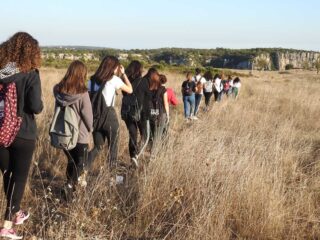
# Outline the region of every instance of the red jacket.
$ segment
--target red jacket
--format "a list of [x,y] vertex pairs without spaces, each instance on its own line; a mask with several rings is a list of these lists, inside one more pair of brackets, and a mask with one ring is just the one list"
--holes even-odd
[[178,105],[178,101],[172,88],[167,88],[167,95],[169,104],[174,106]]

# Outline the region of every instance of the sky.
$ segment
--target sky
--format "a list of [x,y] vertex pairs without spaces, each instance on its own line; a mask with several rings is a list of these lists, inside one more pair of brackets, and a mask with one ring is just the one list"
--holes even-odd
[[93,46],[126,49],[144,49],[168,47],[199,48],[214,48],[218,47],[233,48],[278,47],[320,51],[320,16],[319,12],[320,6],[319,0],[200,0],[163,0],[159,1],[147,0],[53,0],[10,0],[1,2],[0,27],[0,42],[4,41],[17,31],[27,31],[40,41],[41,46],[62,45]]

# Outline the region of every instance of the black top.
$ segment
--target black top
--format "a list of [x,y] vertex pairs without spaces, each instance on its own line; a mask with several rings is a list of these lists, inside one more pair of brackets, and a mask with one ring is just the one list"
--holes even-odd
[[[144,78],[138,78],[131,82],[133,90],[133,93],[131,94],[135,94],[137,98],[138,102],[139,105],[142,106],[141,118],[144,120],[149,120],[150,118],[150,107],[149,103],[151,98],[151,93],[149,89],[149,80]],[[129,94],[128,93],[123,92],[124,97],[125,96]]]
[[[161,97],[162,100],[164,95],[167,91],[166,88],[163,86],[162,86],[156,90],[150,90],[151,96],[153,98],[157,96]],[[164,102],[162,102],[163,104],[164,106]]]
[[[196,83],[193,81],[185,80],[182,84],[182,88],[184,89],[191,88],[193,93],[194,92],[196,91]],[[183,94],[185,97],[185,94],[183,90]]]
[[18,115],[22,117],[22,121],[20,129],[17,135],[17,137],[29,140],[35,140],[37,136],[37,128],[34,114],[39,114],[43,109],[43,103],[41,99],[41,84],[39,75],[38,71],[32,71],[28,73],[19,73],[4,79],[0,79],[0,83],[7,83],[16,82],[18,105],[17,103],[18,111]]

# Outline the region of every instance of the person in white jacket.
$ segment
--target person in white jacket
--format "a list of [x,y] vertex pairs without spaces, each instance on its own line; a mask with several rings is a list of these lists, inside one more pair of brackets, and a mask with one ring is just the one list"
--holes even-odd
[[215,100],[216,102],[220,102],[222,97],[223,86],[222,82],[221,77],[219,74],[216,74],[214,78],[214,92]]

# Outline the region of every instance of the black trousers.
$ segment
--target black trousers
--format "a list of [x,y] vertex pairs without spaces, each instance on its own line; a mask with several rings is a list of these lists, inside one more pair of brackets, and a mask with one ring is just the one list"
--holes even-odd
[[205,105],[208,107],[210,103],[211,98],[213,93],[211,92],[204,92],[205,101]]
[[107,116],[103,129],[100,129],[94,130],[93,134],[93,138],[95,147],[89,153],[88,160],[90,165],[93,163],[99,152],[103,149],[105,145],[105,141],[107,140],[108,144],[108,159],[107,159],[110,169],[112,169],[116,167],[118,155],[119,130],[119,123],[116,112],[114,108],[109,108]]
[[127,128],[129,132],[129,149],[130,157],[132,158],[137,156],[139,152],[138,139],[138,131],[139,131],[141,138],[141,142],[142,144],[146,141],[148,133],[147,130],[147,120],[143,119],[137,122],[132,120],[133,119],[126,119],[125,121]]
[[85,169],[87,165],[88,149],[88,144],[84,144],[78,143],[75,148],[69,151],[64,151],[68,159],[68,162],[66,172],[68,183],[72,184],[73,186],[76,185],[78,179]]
[[12,221],[14,214],[20,210],[20,204],[24,193],[29,171],[31,162],[35,147],[35,140],[27,140],[19,138],[16,138],[12,144],[12,145],[6,148],[4,147],[0,147],[0,168],[2,172],[3,176],[3,180],[4,192],[6,196],[7,201],[7,205],[5,215],[5,220]]

